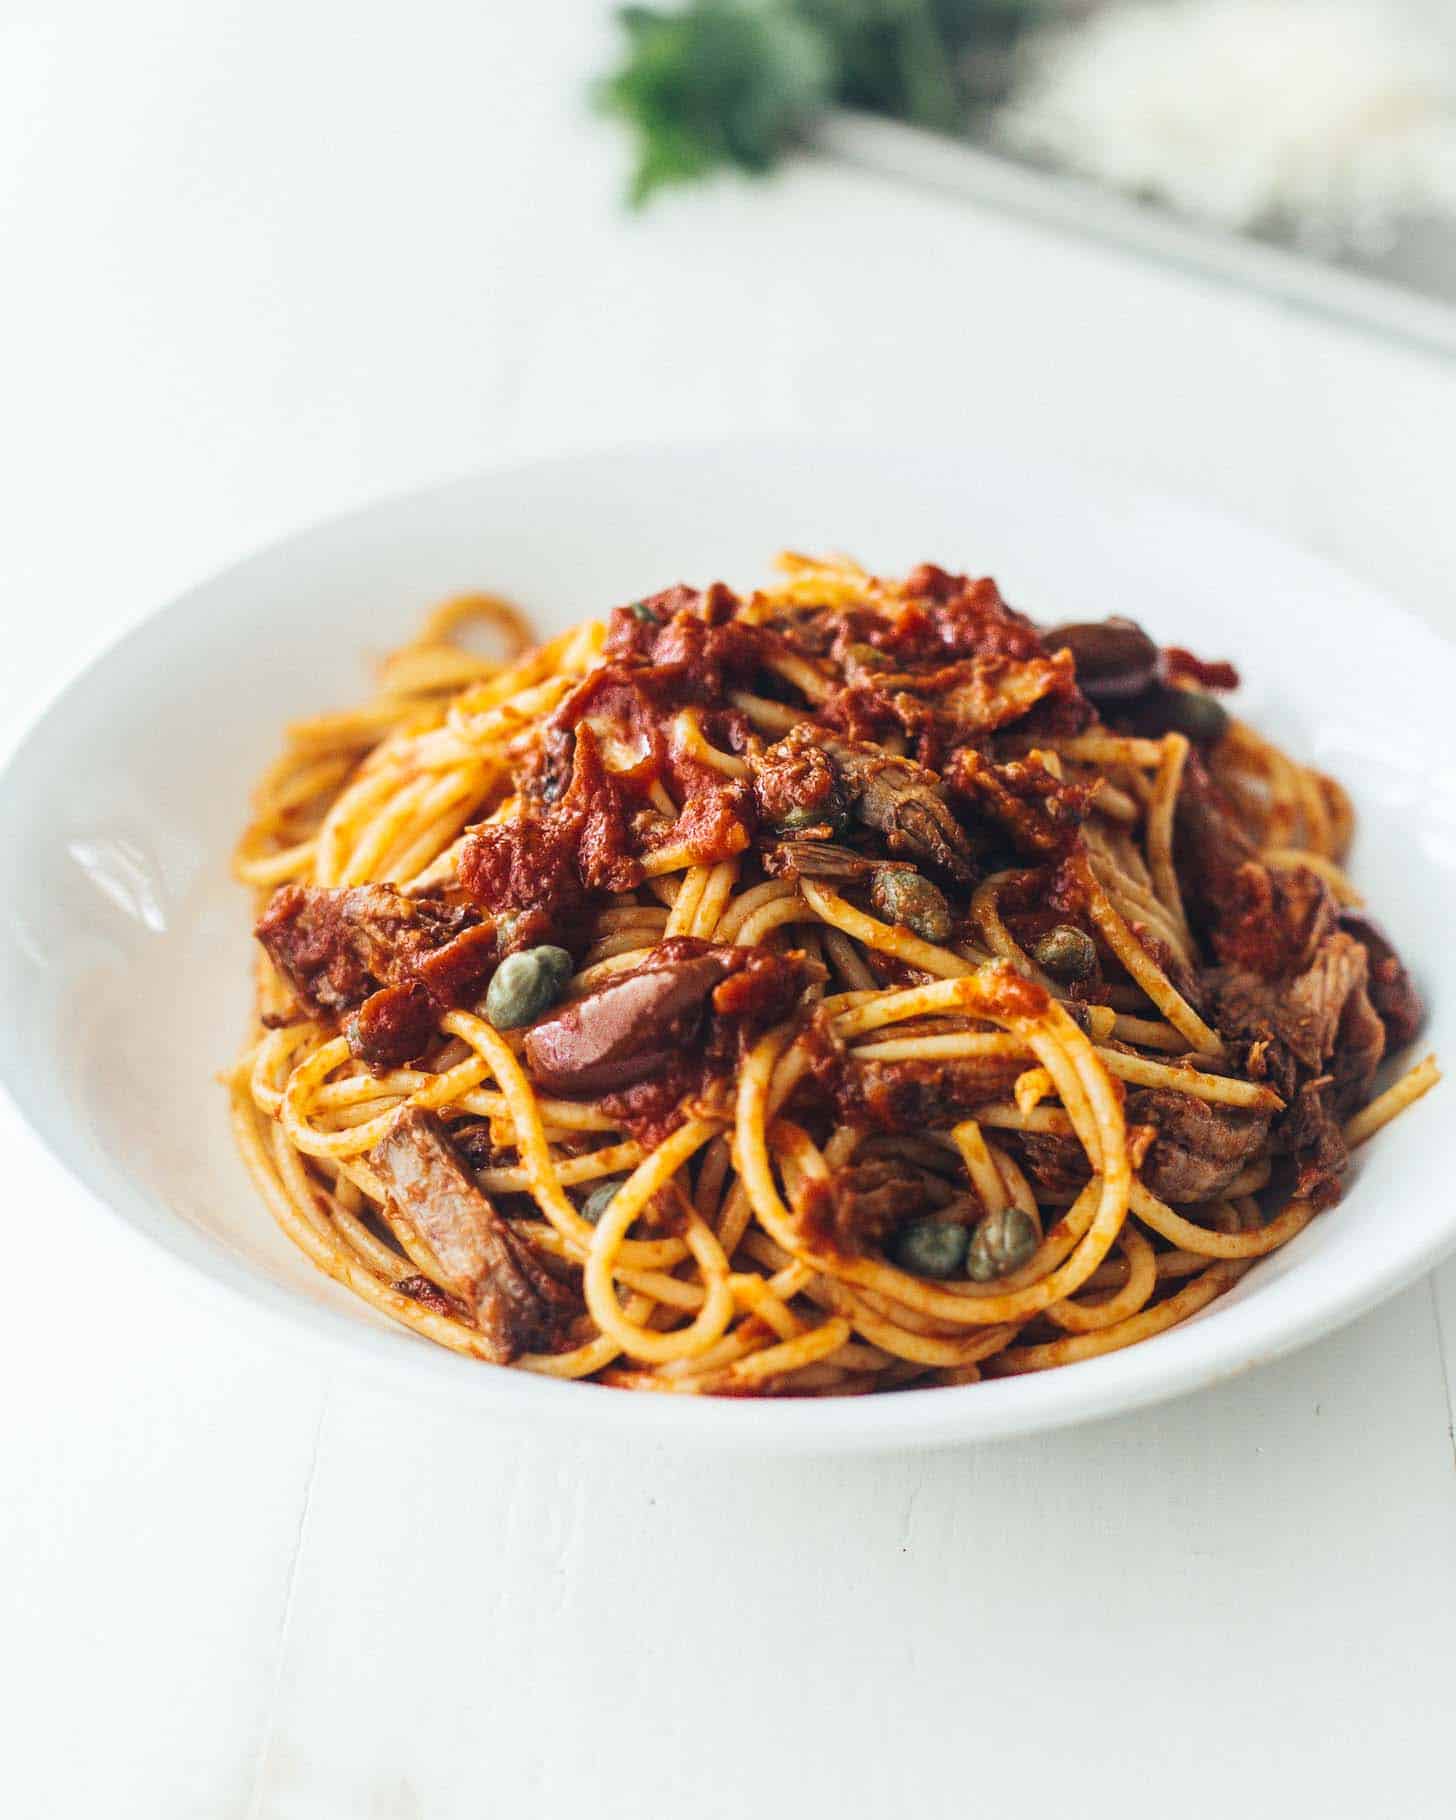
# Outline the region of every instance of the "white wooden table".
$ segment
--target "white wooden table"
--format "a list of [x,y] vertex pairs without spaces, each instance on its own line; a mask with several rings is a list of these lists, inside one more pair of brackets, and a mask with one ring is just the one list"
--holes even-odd
[[[2,1108],[7,1296],[0,1326],[0,1806],[18,1818],[451,1820],[488,1815],[846,1814],[1064,1811],[1095,1815],[1449,1816],[1449,1698],[1456,1658],[1456,1490],[1450,1429],[1456,1266],[1297,1358],[1154,1413],[981,1452],[800,1467],[578,1447],[477,1426],[450,1405],[390,1400],[203,1312],[151,1258],[95,1219]],[[419,0],[408,10],[280,0],[11,0],[0,19],[0,204],[7,273],[0,295],[0,732],[19,722],[88,649],[192,578],[313,515],[514,452],[675,433],[806,426],[993,439],[1008,460],[1049,450],[1222,503],[1341,559],[1456,631],[1456,368],[971,208],[811,161],[767,187],[724,186],[625,220],[619,148],[579,105],[605,35],[600,7]]]

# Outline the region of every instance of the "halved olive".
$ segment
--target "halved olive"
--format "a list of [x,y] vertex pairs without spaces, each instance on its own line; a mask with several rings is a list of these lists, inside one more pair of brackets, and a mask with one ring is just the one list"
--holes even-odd
[[1069,649],[1075,661],[1078,685],[1091,700],[1099,704],[1127,701],[1141,694],[1155,682],[1159,667],[1159,650],[1152,640],[1135,622],[1115,616],[1100,622],[1067,623],[1044,632],[1043,640],[1049,650]]

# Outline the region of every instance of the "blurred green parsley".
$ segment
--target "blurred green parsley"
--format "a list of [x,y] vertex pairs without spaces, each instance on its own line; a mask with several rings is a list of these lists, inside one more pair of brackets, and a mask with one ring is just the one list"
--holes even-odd
[[1045,9],[1049,0],[691,0],[673,11],[630,5],[617,14],[627,41],[620,65],[597,89],[600,104],[634,130],[637,154],[630,196],[638,204],[667,184],[696,179],[722,166],[758,174],[770,168],[824,108],[835,103],[860,107],[935,130],[957,131],[976,97],[986,56],[1004,55],[1028,14]]

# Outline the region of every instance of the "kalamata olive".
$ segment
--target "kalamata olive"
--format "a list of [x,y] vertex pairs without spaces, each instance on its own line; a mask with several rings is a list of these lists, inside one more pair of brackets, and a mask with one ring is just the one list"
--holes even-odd
[[536,1025],[525,1038],[525,1056],[533,1077],[547,1092],[575,1095],[611,1092],[639,1081],[660,1070],[695,1035],[709,995],[731,970],[720,956],[703,955],[652,966],[618,976]]
[[951,912],[944,896],[935,886],[911,868],[884,867],[876,870],[871,881],[870,897],[874,909],[886,921],[906,926],[915,934],[930,942],[944,942],[949,938],[952,926]]
[[512,954],[502,961],[492,978],[485,999],[485,1017],[496,1029],[515,1029],[533,1022],[555,1003],[573,970],[571,955],[562,948],[547,944]]
[[891,1254],[895,1263],[909,1273],[928,1278],[947,1279],[959,1274],[966,1260],[969,1241],[964,1226],[930,1219],[917,1219],[902,1225],[893,1236]]
[[1159,665],[1159,649],[1139,626],[1127,619],[1114,617],[1100,622],[1069,623],[1053,628],[1042,635],[1048,650],[1070,649],[1075,661],[1078,685],[1091,700],[1099,704],[1126,701],[1140,695],[1156,681]]
[[1201,690],[1157,684],[1128,706],[1128,717],[1137,732],[1153,736],[1171,732],[1180,732],[1196,745],[1208,746],[1218,742],[1228,730],[1230,715],[1214,696]]
[[1070,925],[1058,924],[1035,944],[1033,955],[1038,965],[1055,978],[1068,982],[1084,980],[1092,975],[1097,965],[1097,950],[1092,938],[1082,930]]
[[595,1185],[577,1210],[583,1219],[593,1225],[598,1224],[617,1192],[628,1178],[620,1175],[604,1178]]
[[1039,1238],[1035,1221],[1022,1209],[1010,1205],[1004,1209],[986,1214],[978,1224],[970,1241],[967,1267],[968,1275],[977,1282],[987,1282],[1012,1273],[1026,1264],[1037,1249]]

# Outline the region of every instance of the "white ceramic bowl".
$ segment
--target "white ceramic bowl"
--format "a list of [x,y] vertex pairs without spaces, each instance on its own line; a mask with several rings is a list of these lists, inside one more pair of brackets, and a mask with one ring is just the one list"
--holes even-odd
[[1456,1119],[1439,1089],[1359,1156],[1348,1197],[1197,1319],[1144,1345],[1048,1374],[875,1398],[762,1402],[622,1394],[467,1362],[389,1325],[312,1268],[277,1231],[233,1154],[216,1071],[230,1060],[245,1020],[249,950],[247,907],[227,864],[252,780],[274,752],[285,719],[360,697],[367,658],[403,639],[424,607],[448,592],[483,585],[518,597],[544,632],[679,579],[759,581],[779,547],[846,551],[891,572],[925,559],[997,575],[1010,599],[1046,620],[1133,614],[1164,640],[1237,661],[1245,673],[1244,712],[1296,753],[1332,769],[1352,790],[1362,821],[1353,867],[1436,1007],[1426,1041],[1455,1055],[1456,963],[1446,909],[1456,857],[1456,782],[1447,760],[1456,677],[1454,653],[1421,625],[1325,564],[1208,512],[1158,498],[1100,499],[1064,474],[1007,468],[992,449],[874,446],[797,440],[625,450],[521,466],[369,509],[300,534],[205,583],[131,632],[63,691],[16,749],[0,782],[0,1004],[0,1079],[51,1151],[103,1206],[202,1281],[397,1385],[439,1386],[484,1410],[775,1451],[933,1444],[1024,1432],[1132,1408],[1218,1379],[1306,1343],[1408,1283],[1456,1242]]

